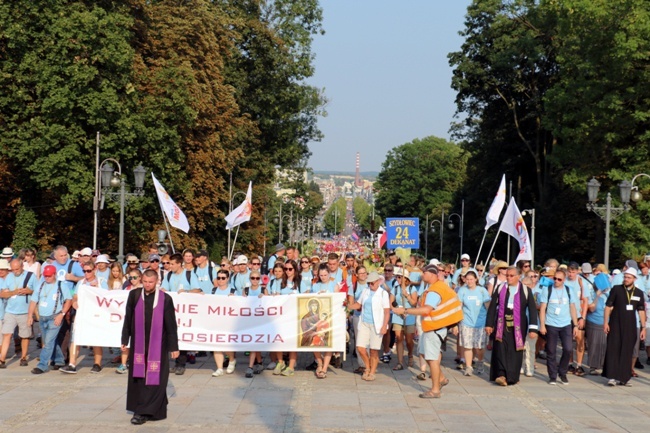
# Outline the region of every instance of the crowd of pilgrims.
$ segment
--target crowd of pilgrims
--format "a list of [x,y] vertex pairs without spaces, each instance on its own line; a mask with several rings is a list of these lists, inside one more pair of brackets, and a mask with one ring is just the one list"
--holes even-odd
[[[205,250],[159,255],[154,244],[139,257],[129,253],[123,265],[96,250],[85,248],[68,255],[66,247],[59,247],[42,263],[36,260],[36,250],[24,249],[15,254],[11,248],[5,248],[0,256],[0,320],[9,312],[13,316],[28,312],[11,290],[19,279],[32,293],[46,277],[42,271],[50,265],[66,271],[66,285],[59,301],[66,326],[61,326],[50,365],[40,360],[36,373],[48,368],[76,374],[78,350],[69,339],[76,303],[76,291],[80,285],[87,284],[109,290],[128,290],[142,286],[142,272],[150,268],[159,275],[157,286],[164,291],[230,296],[280,296],[301,293],[327,293],[346,292],[349,306],[356,304],[359,310],[349,310],[348,323],[351,351],[357,365],[353,372],[364,375],[365,380],[374,380],[374,370],[369,376],[368,355],[355,349],[354,340],[359,321],[366,321],[366,314],[357,302],[368,287],[368,277],[376,271],[381,275],[381,287],[387,291],[393,306],[416,307],[427,285],[422,281],[422,269],[427,265],[437,265],[439,278],[456,291],[463,308],[463,319],[459,326],[455,363],[465,376],[485,374],[485,354],[492,349],[493,337],[485,332],[495,324],[485,324],[494,289],[506,282],[506,273],[511,267],[503,261],[493,260],[486,266],[480,264],[473,266],[467,254],[462,254],[459,267],[412,254],[406,264],[392,252],[388,253],[385,262],[366,267],[361,256],[352,252],[302,256],[298,249],[278,244],[270,257],[237,254],[232,261],[225,258],[213,263]],[[621,270],[608,271],[603,264],[577,263],[561,264],[552,258],[534,270],[529,261],[520,261],[516,266],[520,284],[530,289],[540,316],[539,335],[527,338],[521,374],[533,377],[536,359],[547,360],[548,383],[568,384],[567,374],[605,376],[609,385],[629,385],[629,381],[612,379],[603,370],[608,342],[605,323],[608,297],[613,287],[628,285],[628,278],[643,294],[641,304],[648,308],[647,296],[650,292],[649,256],[642,261],[628,260]],[[411,367],[419,380],[426,380],[427,363],[418,356],[417,341],[422,331],[416,316],[390,314],[390,332],[384,334],[378,359],[396,371]],[[270,369],[275,375],[292,376],[296,368],[298,353],[271,353],[264,359],[261,353],[247,352],[246,378]],[[40,333],[34,324],[30,337],[18,332],[19,323],[10,331],[5,320],[0,368],[5,368],[9,342],[13,333],[16,355],[22,354],[19,365],[28,365],[27,343]],[[636,369],[645,368],[639,360],[639,351],[645,349],[650,357],[650,342],[643,340],[645,325],[636,311],[636,329],[619,338],[631,339],[634,348],[629,366],[629,377],[637,377]],[[329,367],[342,368],[342,354],[316,351],[306,363],[318,378],[325,379]],[[237,363],[234,353],[214,352],[214,377],[234,373]],[[182,375],[187,365],[207,353],[182,352],[169,371]],[[115,352],[116,373],[127,373],[127,354]],[[102,371],[102,348],[92,348],[94,361],[91,373]],[[563,328],[569,322],[573,325],[570,337],[547,334],[547,329]],[[22,263],[22,269],[13,269],[9,263]],[[24,280],[26,272],[34,277],[28,284]],[[561,358],[557,360],[558,343],[562,343]],[[70,299],[70,308],[64,308],[64,301]],[[319,346],[319,338],[314,338],[311,344]]]

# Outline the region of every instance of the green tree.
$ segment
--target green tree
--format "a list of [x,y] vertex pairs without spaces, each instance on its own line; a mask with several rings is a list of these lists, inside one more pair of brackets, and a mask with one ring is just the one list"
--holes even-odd
[[347,207],[347,203],[345,199],[341,197],[334,201],[324,214],[323,223],[324,221],[324,228],[332,235],[337,235],[342,233],[345,227]]
[[24,206],[20,206],[17,210],[15,228],[13,234],[12,246],[15,250],[19,250],[23,248],[35,248],[39,245],[35,236],[38,222],[36,214],[32,209],[28,209]]
[[378,214],[375,211],[374,220],[374,228],[372,223],[373,217],[373,208],[366,200],[361,197],[356,197],[353,201],[352,206],[356,222],[363,230],[370,231],[377,231],[381,225],[382,221]]

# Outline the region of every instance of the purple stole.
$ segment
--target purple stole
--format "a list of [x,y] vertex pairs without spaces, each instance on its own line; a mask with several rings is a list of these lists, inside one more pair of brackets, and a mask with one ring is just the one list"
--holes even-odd
[[[516,350],[520,351],[525,349],[525,344],[523,339],[520,320],[521,316],[520,293],[522,289],[520,282],[518,289],[514,296],[513,315],[514,334],[516,346]],[[507,301],[506,297],[509,296],[509,288],[506,282],[504,283],[499,292],[499,299],[497,319],[496,335],[495,337],[497,341],[502,341],[505,324],[505,312]]]
[[142,294],[135,307],[135,334],[133,376],[135,378],[142,378],[146,376],[146,385],[151,385],[156,386],[160,384],[162,333],[164,317],[164,293],[163,298],[159,303],[159,290],[156,289],[152,314],[152,320],[150,332],[148,357],[145,361],[145,321],[144,288]]

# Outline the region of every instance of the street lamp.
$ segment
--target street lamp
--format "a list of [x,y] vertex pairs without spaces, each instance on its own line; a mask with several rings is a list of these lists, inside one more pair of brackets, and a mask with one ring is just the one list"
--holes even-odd
[[643,195],[641,193],[638,189],[638,186],[634,186],[634,183],[636,179],[640,176],[644,176],[650,178],[650,175],[644,173],[640,173],[640,174],[635,175],[630,183],[630,199],[635,203],[643,199]]
[[532,217],[531,233],[532,237],[531,244],[531,269],[535,268],[534,267],[535,249],[535,209],[533,208],[531,209],[524,209],[522,212],[522,216],[531,215]]
[[[431,227],[433,232],[433,221],[431,225],[429,223],[429,214],[427,214],[425,220],[426,220],[425,225],[425,259],[428,259],[428,232],[430,225]],[[442,211],[441,217],[441,221],[444,221],[444,208]],[[441,224],[442,231],[441,229],[441,235],[442,237],[442,232],[444,229]],[[442,246],[441,248],[441,256],[442,254]]]
[[[444,223],[441,221],[445,221],[444,220],[444,210],[442,214],[443,215],[443,219],[441,220],[433,220],[430,225],[432,233],[435,233],[435,228],[434,224],[437,223],[440,225],[440,259],[439,257],[440,262],[443,262],[442,258],[443,250],[443,241],[444,227]],[[427,223],[427,229],[429,225],[427,221]]]
[[596,206],[599,189],[601,185],[594,177],[587,184],[587,193],[588,197],[587,210],[594,212],[605,221],[605,234],[604,263],[605,267],[609,270],[609,254],[610,232],[610,223],[612,218],[616,218],[626,211],[627,211],[631,195],[632,184],[624,180],[619,185],[620,194],[623,207],[612,207],[611,202],[611,193],[607,192],[606,206]]
[[334,229],[334,233],[337,234],[338,234],[338,228],[337,224],[339,215],[338,207],[335,206],[333,211],[335,219]]
[[461,214],[453,213],[449,215],[448,220],[448,228],[452,231],[455,227],[454,223],[453,225],[452,217],[456,216],[459,220],[459,226],[460,248],[460,254],[463,254],[463,250],[464,228],[464,200],[463,198],[461,208]]
[[[140,197],[144,195],[143,187],[146,170],[140,165],[134,169],[135,187],[134,192],[126,192],[125,183],[125,177],[122,173],[121,167],[118,161],[111,158],[107,158],[100,164],[101,180],[101,202],[103,208],[104,199],[107,198],[114,201],[119,201],[120,205],[119,244],[118,254],[117,259],[119,263],[123,263],[124,259],[124,219],[125,207],[129,201],[135,197]],[[120,192],[115,192],[110,190],[120,186]],[[111,162],[116,163],[117,169],[115,171]]]

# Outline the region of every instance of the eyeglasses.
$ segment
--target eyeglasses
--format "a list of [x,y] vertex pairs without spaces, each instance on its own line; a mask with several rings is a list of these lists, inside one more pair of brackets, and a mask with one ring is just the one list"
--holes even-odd
[[217,280],[225,280],[228,278],[226,277],[217,277]]
[[168,265],[171,263],[168,261],[166,262],[162,262],[163,265]]
[[310,262],[307,260],[301,260],[301,264],[307,264]]
[[259,280],[262,278],[258,277],[250,277],[250,280],[256,281],[254,280]]
[[161,262],[158,260],[152,260],[149,262]]
[[262,264],[258,262],[251,262],[251,265],[254,266],[259,266]]
[[469,259],[462,259],[459,261],[463,262],[465,261],[469,262]]
[[530,277],[535,278],[539,278],[539,275],[538,274],[534,274]]
[[85,270],[84,268],[83,272],[86,273],[90,273],[94,271],[92,270]]
[[563,280],[565,279],[561,278],[554,277],[553,279],[554,281],[558,281],[560,282],[565,281]]
[[138,276],[129,276],[128,279],[131,280],[135,280],[139,278]]

